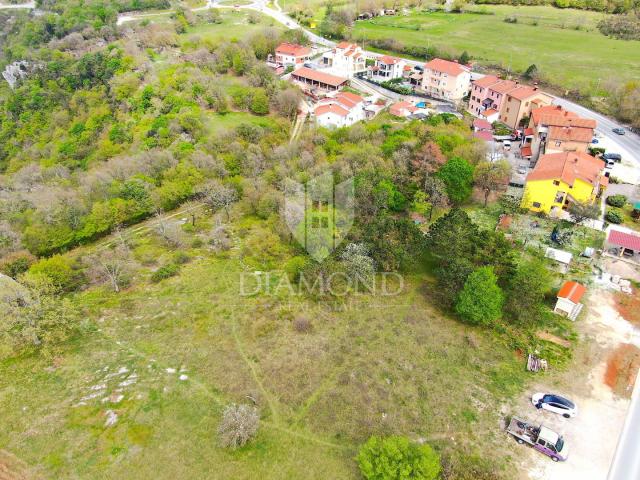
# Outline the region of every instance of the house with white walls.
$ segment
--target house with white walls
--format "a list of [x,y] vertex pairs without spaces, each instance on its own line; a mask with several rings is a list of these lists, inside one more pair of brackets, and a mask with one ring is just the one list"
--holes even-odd
[[322,60],[322,65],[329,73],[343,77],[351,78],[358,74],[366,71],[366,61],[365,54],[362,48],[356,44],[344,41],[339,43],[330,51],[325,53]]

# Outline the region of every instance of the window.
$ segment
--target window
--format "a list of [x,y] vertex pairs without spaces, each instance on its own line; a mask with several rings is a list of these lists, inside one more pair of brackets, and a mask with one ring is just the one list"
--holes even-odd
[[555,144],[556,147],[560,147],[562,143],[561,141],[556,141]]
[[554,180],[553,183],[555,186],[559,186],[560,184],[560,182],[556,180]]
[[532,205],[534,208],[539,208],[541,207],[541,203],[539,202],[533,202]]
[[554,202],[556,203],[560,203],[563,202],[565,194],[565,192],[559,191],[558,191],[555,196]]
[[506,112],[509,113],[510,112],[510,108],[508,107],[507,106]]

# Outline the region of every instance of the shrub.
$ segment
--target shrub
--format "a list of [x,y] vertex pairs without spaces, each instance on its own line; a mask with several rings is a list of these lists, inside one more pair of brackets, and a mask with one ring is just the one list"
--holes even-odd
[[473,324],[490,325],[501,317],[504,300],[504,295],[497,283],[497,278],[493,271],[493,267],[487,266],[479,268],[469,275],[457,300],[455,307],[457,313],[465,320]]
[[259,426],[259,415],[256,408],[245,404],[231,404],[224,409],[222,421],[219,426],[218,431],[220,442],[223,447],[234,448],[242,447],[250,441],[256,434]]
[[368,480],[434,480],[439,478],[441,467],[439,455],[428,444],[420,445],[411,442],[406,438],[398,436],[392,436],[384,439],[373,436],[361,448],[358,454],[357,459],[363,477]]
[[14,252],[9,254],[0,260],[0,272],[1,272],[15,279],[18,275],[27,271],[36,260],[36,257],[26,250]]
[[627,198],[626,196],[621,194],[616,194],[618,195],[612,195],[608,197],[607,196],[606,203],[609,205],[615,207],[622,208],[627,202]]
[[191,257],[186,253],[182,251],[177,251],[173,256],[173,260],[174,264],[179,265],[188,263],[191,259]]
[[158,269],[152,274],[151,279],[154,283],[156,283],[173,276],[177,275],[179,271],[179,266],[175,264],[170,264],[163,266]]
[[613,210],[608,210],[605,216],[605,220],[610,223],[616,224],[620,224],[623,222],[623,218],[621,214],[617,211]]
[[311,331],[313,327],[312,322],[307,317],[301,316],[294,319],[293,325],[295,330],[299,333],[306,333]]
[[28,273],[32,275],[43,277],[56,288],[62,291],[70,291],[78,287],[82,276],[79,272],[75,270],[72,261],[67,257],[60,255],[55,255],[49,258],[42,259],[35,263],[29,268]]

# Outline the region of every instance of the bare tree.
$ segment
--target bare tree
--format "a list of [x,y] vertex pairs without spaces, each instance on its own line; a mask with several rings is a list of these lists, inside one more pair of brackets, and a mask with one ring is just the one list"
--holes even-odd
[[252,406],[244,404],[230,404],[224,410],[223,417],[218,430],[220,441],[223,447],[237,448],[243,446],[254,437],[258,430],[260,417],[256,408]]
[[132,254],[121,230],[118,228],[116,231],[116,240],[115,245],[110,248],[102,250],[89,258],[90,266],[90,271],[94,272],[95,276],[99,280],[108,282],[116,293],[120,292],[121,288],[127,284],[130,280],[133,262]]
[[169,222],[160,209],[156,214],[156,218],[155,231],[169,247],[176,248],[182,246],[182,233],[178,225],[174,222]]
[[505,160],[498,161],[492,162],[487,161],[479,163],[475,169],[474,176],[475,184],[484,191],[484,205],[486,208],[490,194],[502,188],[505,188],[508,183],[511,170],[509,163]]
[[224,208],[228,222],[230,219],[229,207],[237,200],[237,194],[235,190],[222,184],[218,180],[213,180],[207,184],[202,193],[204,201],[213,212],[217,211]]

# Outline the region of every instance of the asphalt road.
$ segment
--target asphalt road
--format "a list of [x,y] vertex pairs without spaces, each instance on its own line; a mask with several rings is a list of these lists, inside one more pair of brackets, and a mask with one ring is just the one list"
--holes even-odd
[[636,384],[632,402],[626,420],[624,429],[617,448],[613,463],[608,475],[607,480],[627,480],[640,478],[640,428],[637,427],[640,425],[640,374],[636,382]]
[[597,120],[597,126],[596,131],[609,139],[609,142],[619,147],[618,149],[625,159],[634,161],[636,167],[640,168],[640,136],[628,130],[625,135],[618,135],[612,132],[613,128],[625,128],[615,121],[601,114],[565,99],[556,96],[555,103],[569,110],[573,111],[582,117]]

